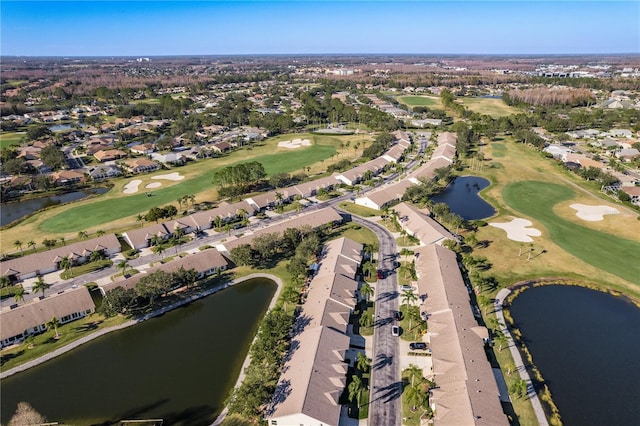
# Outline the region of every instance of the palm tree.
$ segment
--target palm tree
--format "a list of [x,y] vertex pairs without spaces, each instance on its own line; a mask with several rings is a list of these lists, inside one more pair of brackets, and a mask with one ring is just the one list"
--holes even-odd
[[47,330],[53,328],[55,331],[55,338],[57,339],[59,338],[58,327],[60,324],[58,319],[54,316],[51,320],[46,323]]
[[494,342],[498,344],[498,350],[500,353],[503,349],[503,347],[509,344],[509,340],[506,336],[502,331],[496,331],[495,337],[493,338]]
[[161,244],[156,247],[156,253],[161,255],[162,258],[164,258],[163,254],[165,251],[166,250],[164,246]]
[[374,291],[370,284],[368,283],[369,282],[363,281],[360,288],[360,293],[365,299],[368,303],[370,295],[373,295]]
[[15,240],[13,244],[15,248],[20,250],[21,253],[23,253],[22,246],[23,245],[22,241],[18,240]]
[[88,238],[88,233],[85,231],[79,231],[77,235],[79,239],[84,239]]
[[34,292],[38,292],[38,291],[42,292],[42,296],[44,297],[45,293],[46,290],[51,287],[51,285],[45,282],[41,276],[38,276],[37,280],[32,287],[32,291]]
[[102,230],[98,230],[96,233],[97,236],[99,237],[105,235],[105,231],[101,229]]
[[425,402],[427,398],[426,394],[419,385],[410,385],[405,389],[406,395],[405,393],[407,403],[412,407],[411,409],[412,413],[416,411],[418,406],[422,406]]
[[366,390],[365,386],[361,379],[356,375],[352,375],[352,382],[348,385],[349,401],[352,402],[356,399],[358,409],[360,409],[363,395]]
[[65,237],[61,237],[59,238],[61,242],[65,247],[66,243]]
[[139,213],[136,217],[136,221],[141,223],[141,228],[144,220],[144,217],[140,214]]
[[122,270],[122,275],[124,276],[126,272],[126,269],[130,266],[127,261],[126,258],[125,260],[121,260],[116,266],[117,266],[117,268]]
[[357,369],[364,373],[368,371],[370,367],[371,363],[371,360],[367,357],[365,353],[361,352],[359,352],[356,359],[356,365]]
[[36,244],[34,240],[30,240],[27,244],[29,248],[33,248],[34,252],[36,252]]
[[483,308],[483,314],[485,315],[487,314],[487,310],[492,304],[492,300],[487,296],[483,294],[479,294],[477,298],[478,305]]
[[[409,377],[412,386],[420,383],[423,379],[423,370],[419,367],[415,365],[411,364],[405,371],[405,372]],[[416,378],[418,379],[418,383],[415,382]]]
[[374,264],[372,262],[368,261],[364,263],[362,267],[364,273],[366,277],[369,277],[376,272],[376,268]]
[[192,208],[194,207],[196,198],[194,194],[189,194],[187,197],[190,203]]
[[283,198],[283,194],[279,192],[276,191],[275,194],[276,204],[279,205],[282,203]]
[[418,299],[414,292],[411,290],[403,290],[401,296],[403,304],[405,304],[409,306],[417,301]]
[[221,227],[222,227],[223,221],[222,217],[218,215],[218,216],[215,217],[214,220],[215,227],[217,231],[220,231]]
[[65,257],[61,259],[59,263],[59,268],[61,268],[65,270],[65,271],[70,269],[72,265],[71,264],[71,260],[67,257]]
[[25,289],[21,286],[18,286],[16,290],[14,292],[14,299],[16,303],[19,303],[20,301],[24,301],[24,296],[26,293]]
[[178,197],[176,201],[178,202],[180,210],[181,208],[182,210],[182,204],[184,200],[184,198],[187,196],[182,196],[184,197]]

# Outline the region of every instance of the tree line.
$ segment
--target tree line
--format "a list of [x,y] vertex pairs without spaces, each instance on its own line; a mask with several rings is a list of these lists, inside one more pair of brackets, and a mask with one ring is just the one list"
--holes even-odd
[[125,289],[124,287],[117,287],[108,291],[104,297],[103,302],[100,308],[100,312],[108,317],[120,314],[125,314],[137,308],[153,305],[155,300],[174,289],[186,286],[189,287],[197,282],[199,275],[195,269],[191,269],[187,270],[182,267],[178,271],[170,272],[166,272],[159,270],[146,275],[140,279],[134,288]]

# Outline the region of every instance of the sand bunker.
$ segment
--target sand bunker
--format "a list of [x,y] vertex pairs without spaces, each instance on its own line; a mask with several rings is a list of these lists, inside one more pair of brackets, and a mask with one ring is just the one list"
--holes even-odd
[[529,220],[517,218],[510,222],[502,223],[493,222],[488,225],[505,230],[509,239],[520,242],[533,242],[533,240],[530,236],[541,236],[541,231],[535,228],[527,228],[533,225]]
[[154,188],[160,187],[163,184],[159,182],[154,182],[146,185],[145,188],[149,189]]
[[138,188],[142,181],[138,179],[134,179],[125,185],[124,188],[123,193],[128,194],[132,194],[138,192]]
[[294,139],[290,141],[283,141],[278,143],[278,147],[290,148],[291,149],[298,148],[302,146],[307,146],[311,145],[310,140],[308,139]]
[[162,179],[174,181],[178,181],[184,179],[184,176],[181,175],[177,172],[173,172],[173,173],[161,175],[154,176],[150,179],[159,180],[157,179]]
[[569,206],[576,210],[576,216],[586,221],[601,221],[604,219],[604,215],[609,214],[619,214],[620,212],[615,208],[603,205],[593,206],[581,204],[573,204]]

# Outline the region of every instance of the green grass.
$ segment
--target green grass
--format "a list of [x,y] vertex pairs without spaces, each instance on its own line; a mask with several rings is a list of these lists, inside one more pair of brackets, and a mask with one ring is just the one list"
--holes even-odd
[[28,342],[6,348],[0,352],[0,362],[3,372],[21,364],[38,358],[85,336],[90,333],[126,322],[128,318],[122,316],[118,316],[106,319],[102,315],[94,313],[84,318],[59,326],[58,330],[60,337],[59,339],[54,339],[55,332],[52,330],[47,331],[34,337],[33,342],[33,347],[30,348]]
[[500,143],[491,143],[491,153],[492,157],[497,157],[495,158],[504,157],[506,153],[506,147],[504,144]]
[[348,212],[359,216],[366,217],[371,217],[380,216],[381,212],[377,210],[373,209],[350,202],[343,202],[339,204],[340,208]]
[[494,118],[497,118],[519,113],[520,111],[515,108],[506,105],[502,99],[488,98],[480,98],[458,97],[457,100],[470,110],[470,111],[488,115]]
[[111,260],[107,259],[97,261],[88,263],[71,268],[62,272],[59,276],[63,279],[68,279],[111,266],[113,263]]
[[[95,202],[78,206],[43,221],[38,228],[45,232],[56,233],[79,231],[147,211],[153,207],[174,203],[177,198],[187,194],[196,194],[207,190],[213,187],[212,179],[213,173],[222,167],[206,168],[208,163],[203,162],[201,174],[178,184],[162,189],[153,189],[153,196],[149,197],[144,192],[115,199],[96,200]],[[262,163],[268,175],[293,171],[314,163],[331,157],[335,152],[335,147],[328,145],[315,144],[305,149],[298,151],[290,151],[252,157],[249,151],[238,151],[244,158],[231,164],[235,164],[253,160]]]
[[434,97],[420,96],[401,96],[397,98],[398,101],[407,105],[411,107],[418,106],[434,107],[443,108],[439,98]]
[[0,132],[0,148],[8,148],[14,145],[20,145],[20,142],[25,134],[25,132]]
[[626,239],[602,232],[586,228],[557,216],[552,210],[556,204],[573,198],[575,194],[573,190],[565,186],[550,183],[535,181],[523,181],[511,183],[503,189],[502,194],[506,203],[516,210],[537,220],[545,226],[552,241],[572,255],[596,267],[636,284],[640,284],[640,242]]

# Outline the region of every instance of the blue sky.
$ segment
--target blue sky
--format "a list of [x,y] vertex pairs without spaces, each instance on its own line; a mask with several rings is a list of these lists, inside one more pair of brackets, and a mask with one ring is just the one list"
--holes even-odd
[[445,1],[230,1],[73,1],[69,2],[47,1],[39,2],[0,0],[0,54],[34,56],[142,56],[175,55],[372,53],[459,54],[535,54],[640,53],[640,1],[535,1]]

